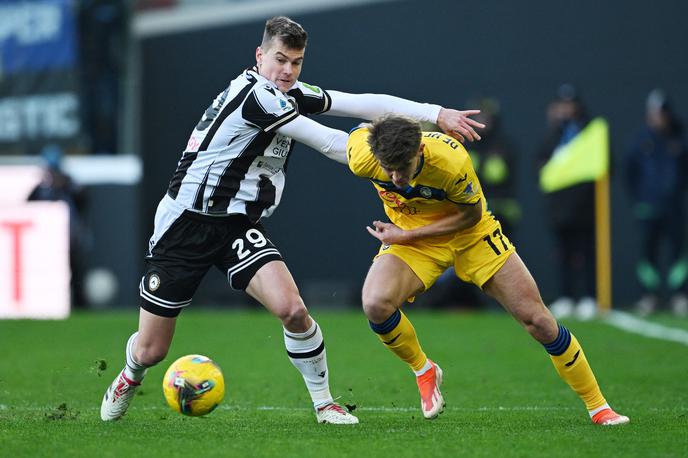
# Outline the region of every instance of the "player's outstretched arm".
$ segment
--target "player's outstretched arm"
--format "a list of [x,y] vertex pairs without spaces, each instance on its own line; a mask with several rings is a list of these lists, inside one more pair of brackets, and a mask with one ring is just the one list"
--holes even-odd
[[346,145],[348,138],[348,134],[342,131],[330,128],[314,121],[304,116],[299,115],[293,120],[276,130],[280,133],[290,137],[314,149],[329,158],[343,164],[347,164],[346,149]]
[[481,112],[477,110],[470,110],[462,111],[444,108],[439,105],[420,103],[389,95],[379,94],[353,94],[328,90],[331,100],[331,108],[325,114],[340,116],[355,117],[368,120],[372,120],[380,116],[391,113],[408,116],[421,121],[435,123],[447,134],[463,142],[467,139],[468,141],[481,140],[475,129],[486,127],[482,124],[469,117]]
[[366,228],[371,235],[387,245],[394,244],[407,244],[419,240],[432,237],[456,233],[474,226],[479,222],[482,216],[482,207],[479,202],[473,205],[462,205],[455,207],[455,212],[448,214],[444,217],[430,224],[413,229],[405,230],[391,223],[386,223],[379,221],[373,221],[374,228],[367,226]]

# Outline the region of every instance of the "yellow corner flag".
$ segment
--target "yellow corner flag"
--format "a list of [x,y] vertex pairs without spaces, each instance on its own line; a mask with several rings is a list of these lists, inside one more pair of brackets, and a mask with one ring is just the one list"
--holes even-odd
[[603,118],[595,118],[577,135],[568,143],[560,147],[540,171],[540,186],[543,192],[547,193],[557,191],[585,181],[596,181],[607,173],[609,167],[608,124]]

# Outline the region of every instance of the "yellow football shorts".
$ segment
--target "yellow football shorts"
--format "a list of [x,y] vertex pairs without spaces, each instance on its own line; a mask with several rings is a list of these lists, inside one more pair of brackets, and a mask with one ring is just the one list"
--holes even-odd
[[458,234],[453,238],[444,243],[420,241],[404,245],[382,245],[376,257],[388,254],[394,255],[403,260],[413,271],[425,286],[425,290],[429,289],[443,272],[453,265],[457,276],[462,280],[476,285],[481,288],[504,264],[515,248],[506,235],[502,234],[501,225],[490,213],[484,215],[480,222],[471,229]]

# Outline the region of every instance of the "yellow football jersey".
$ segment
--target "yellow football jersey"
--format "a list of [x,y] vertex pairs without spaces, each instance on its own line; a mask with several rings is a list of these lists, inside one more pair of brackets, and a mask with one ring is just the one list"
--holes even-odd
[[458,233],[432,237],[405,244],[382,245],[377,256],[389,254],[397,256],[409,266],[428,289],[447,268],[453,265],[458,278],[481,287],[500,269],[516,248],[501,231],[501,225],[487,210],[487,205],[469,155],[462,145],[453,138],[439,132],[423,132],[421,141],[425,145],[418,169],[405,189],[397,188],[383,170],[367,143],[368,128],[359,128],[351,133],[347,144],[348,164],[355,175],[370,179],[384,205],[385,211],[391,222],[403,229],[411,229],[432,223],[452,211],[457,204],[481,205],[483,212],[480,222],[474,226]]
[[423,132],[421,142],[425,145],[418,169],[405,189],[397,188],[386,174],[373,154],[367,142],[368,128],[362,127],[351,132],[347,145],[348,165],[355,175],[370,179],[384,205],[385,211],[391,222],[403,229],[411,229],[430,224],[444,216],[457,204],[482,205],[484,214],[486,211],[486,203],[469,155],[463,146],[456,139],[439,132]]

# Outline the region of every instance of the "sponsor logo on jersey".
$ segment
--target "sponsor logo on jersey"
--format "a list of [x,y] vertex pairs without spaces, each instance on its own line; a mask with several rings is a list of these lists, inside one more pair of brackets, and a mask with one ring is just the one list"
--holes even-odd
[[432,196],[432,190],[429,188],[424,186],[420,188],[419,191],[422,197],[428,199]]
[[471,182],[469,182],[466,186],[463,192],[463,194],[470,196],[474,194],[475,194],[475,192],[473,188],[473,183]]
[[192,135],[189,139],[189,140],[186,147],[186,151],[196,152],[200,146],[201,144],[196,137]]
[[[409,205],[399,199],[397,194],[391,191],[381,190],[377,190],[380,197],[388,207],[397,212],[401,213],[405,215],[415,215],[417,212],[417,207]],[[428,191],[431,195],[431,191],[429,188]]]
[[401,206],[405,204],[399,199],[397,194],[393,192],[385,190],[378,190],[378,193],[380,197],[383,201],[393,203],[397,205],[397,206]]
[[418,211],[417,207],[404,204],[400,205],[402,206],[394,207],[389,206],[392,210],[407,216],[411,215],[415,215],[419,212]]
[[286,158],[290,152],[291,146],[291,139],[285,135],[277,134],[271,144],[271,150],[266,152],[265,156],[272,156],[282,158]]
[[278,173],[283,169],[279,166],[275,166],[265,161],[259,161],[256,165],[257,167],[270,172],[270,173],[274,175]]

